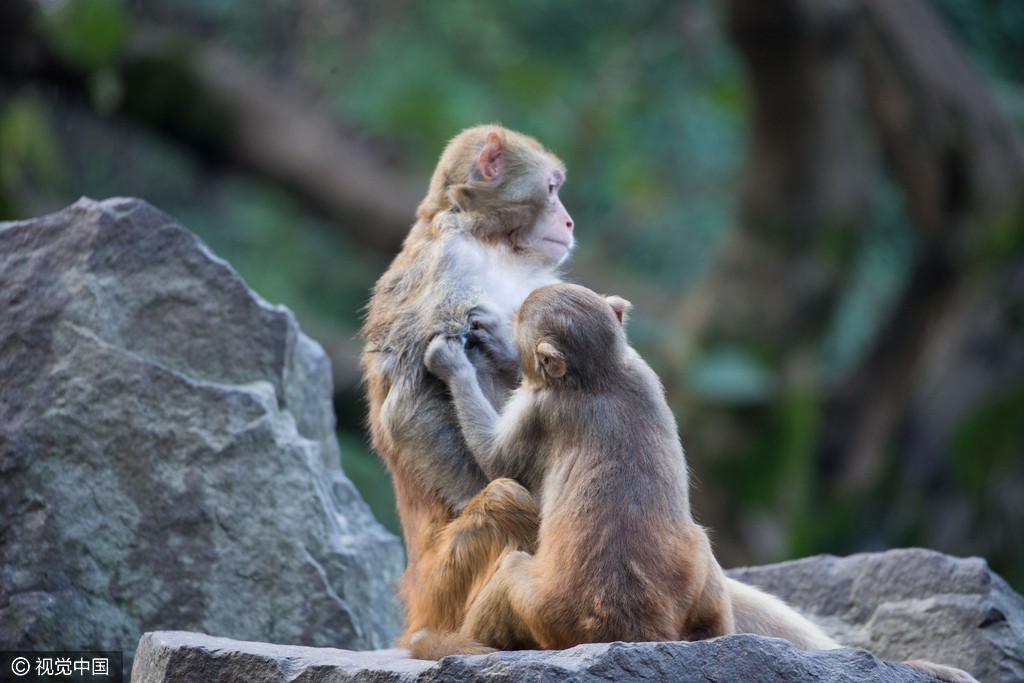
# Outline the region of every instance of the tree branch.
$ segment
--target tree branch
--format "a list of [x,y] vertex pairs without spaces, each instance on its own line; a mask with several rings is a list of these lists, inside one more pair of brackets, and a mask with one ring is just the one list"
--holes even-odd
[[1024,144],[1004,115],[998,110],[987,90],[941,22],[922,0],[860,0],[861,60],[865,83],[865,97],[888,164],[906,193],[910,214],[926,238],[952,241],[954,255],[969,243],[968,230],[983,234],[984,220],[1018,207],[1024,185]]
[[[119,113],[129,115],[212,158],[234,164],[294,193],[312,208],[343,225],[356,241],[384,253],[395,252],[410,227],[427,178],[412,178],[384,164],[370,146],[342,128],[322,104],[300,85],[273,81],[246,66],[242,60],[220,49],[158,31],[136,30],[134,40],[117,65],[124,91]],[[22,0],[6,0],[0,7],[4,38],[0,43],[0,75],[14,81],[43,80],[80,96],[87,94],[89,74],[63,61],[52,52],[37,28],[39,15],[33,3]]]
[[[744,183],[740,232],[725,251],[718,269],[724,281],[711,285],[725,293],[744,290],[716,307],[711,334],[741,327],[743,333],[756,328],[759,340],[773,345],[773,354],[784,358],[795,345],[818,334],[827,321],[832,302],[843,284],[852,250],[835,247],[854,243],[867,209],[868,161],[856,141],[861,111],[853,40],[855,17],[846,2],[821,3],[816,0],[731,0],[727,5],[729,30],[749,72],[752,95],[751,139]],[[833,259],[821,259],[822,251],[830,251]]]

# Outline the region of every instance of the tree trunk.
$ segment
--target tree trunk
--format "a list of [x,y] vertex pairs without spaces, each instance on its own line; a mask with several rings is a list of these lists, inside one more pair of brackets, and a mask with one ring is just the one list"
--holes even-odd
[[[740,349],[775,371],[772,393],[761,402],[690,405],[685,431],[690,452],[737,487],[736,468],[755,474],[748,496],[755,511],[715,510],[713,491],[697,503],[714,511],[713,526],[725,520],[755,555],[737,552],[730,539],[716,539],[728,562],[773,559],[795,552],[843,549],[815,546],[828,536],[813,529],[831,516],[842,519],[842,505],[863,505],[863,492],[878,489],[888,455],[907,428],[908,408],[922,384],[922,361],[944,342],[938,330],[948,329],[955,302],[962,300],[968,269],[975,273],[980,256],[997,254],[993,227],[1018,225],[1024,175],[1022,143],[929,8],[919,0],[730,0],[727,5],[728,28],[749,72],[752,101],[751,139],[739,230],[708,277],[681,305],[680,356],[698,360],[723,343]],[[919,236],[914,265],[903,292],[860,363],[836,386],[827,384],[820,370],[822,340],[846,280],[868,207],[868,181],[877,170],[863,141],[871,133],[877,136],[879,156],[904,193],[909,214]],[[859,513],[880,526],[880,512],[862,509]],[[785,531],[763,524],[781,513]]]
[[735,489],[719,493],[705,484],[694,494],[702,517],[721,532],[715,545],[727,564],[786,556],[788,541],[758,521],[780,510],[788,527],[806,511],[811,493],[814,449],[817,398],[821,382],[817,347],[843,289],[867,213],[870,160],[862,145],[863,108],[857,68],[856,15],[849,1],[823,3],[817,0],[731,0],[727,5],[727,26],[748,71],[752,102],[749,149],[739,225],[707,279],[681,303],[678,356],[688,360],[725,350],[763,365],[770,374],[769,395],[731,403],[695,402],[684,411],[687,448],[701,470],[720,473],[734,488],[738,479],[728,473],[741,469],[754,488],[775,489],[769,496],[754,490],[745,494],[773,513],[722,508],[721,503],[744,495]]
[[1003,116],[940,22],[920,0],[860,0],[861,54],[865,98],[887,165],[904,192],[909,212],[923,242],[909,285],[870,353],[842,387],[830,410],[826,450],[838,461],[845,488],[864,489],[877,479],[886,453],[906,415],[908,404],[919,378],[920,362],[936,339],[936,323],[946,317],[955,302],[966,272],[990,246],[995,229],[1020,207],[1024,183],[1024,147],[1009,121]]

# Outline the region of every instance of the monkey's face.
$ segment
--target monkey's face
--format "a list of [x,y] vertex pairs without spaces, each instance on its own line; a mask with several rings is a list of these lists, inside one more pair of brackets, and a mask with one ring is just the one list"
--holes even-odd
[[513,233],[513,244],[519,249],[529,251],[545,266],[559,266],[569,255],[574,245],[574,223],[559,197],[559,191],[565,179],[564,171],[550,164],[536,175],[543,193],[538,202],[538,208],[535,219],[531,225]]
[[421,210],[423,214],[449,207],[467,217],[471,232],[476,238],[488,244],[506,243],[518,254],[548,269],[560,265],[568,256],[574,244],[573,221],[559,197],[559,192],[565,180],[565,165],[534,139],[497,126],[481,126],[463,132],[453,140],[444,154],[432,181],[431,195],[437,193],[442,199],[437,202],[426,200]]

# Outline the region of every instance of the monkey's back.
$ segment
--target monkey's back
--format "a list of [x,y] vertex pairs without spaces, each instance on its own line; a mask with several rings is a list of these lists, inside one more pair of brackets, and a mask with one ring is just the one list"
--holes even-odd
[[[685,559],[695,535],[703,533],[689,514],[687,469],[673,418],[656,377],[639,357],[633,357],[614,389],[598,392],[562,392],[550,403],[572,413],[559,415],[554,407],[549,427],[553,450],[560,454],[550,465],[543,489],[543,509],[535,578],[545,620],[550,625],[551,647],[565,647],[581,642],[667,640],[680,638],[686,616],[678,608],[679,602],[666,596],[685,594],[702,581],[698,570]],[[569,434],[559,425],[579,425]]]

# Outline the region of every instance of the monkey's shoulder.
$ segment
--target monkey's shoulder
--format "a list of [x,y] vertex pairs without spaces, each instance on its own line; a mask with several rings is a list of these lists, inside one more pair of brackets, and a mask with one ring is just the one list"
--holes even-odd
[[400,252],[375,284],[372,297],[367,307],[362,335],[369,345],[378,350],[395,350],[399,347],[407,347],[411,341],[430,340],[428,335],[448,331],[437,328],[433,321],[438,315],[447,313],[453,300],[457,300],[465,286],[466,273],[472,264],[451,245],[458,239],[450,235],[429,239],[415,238],[415,229]]

